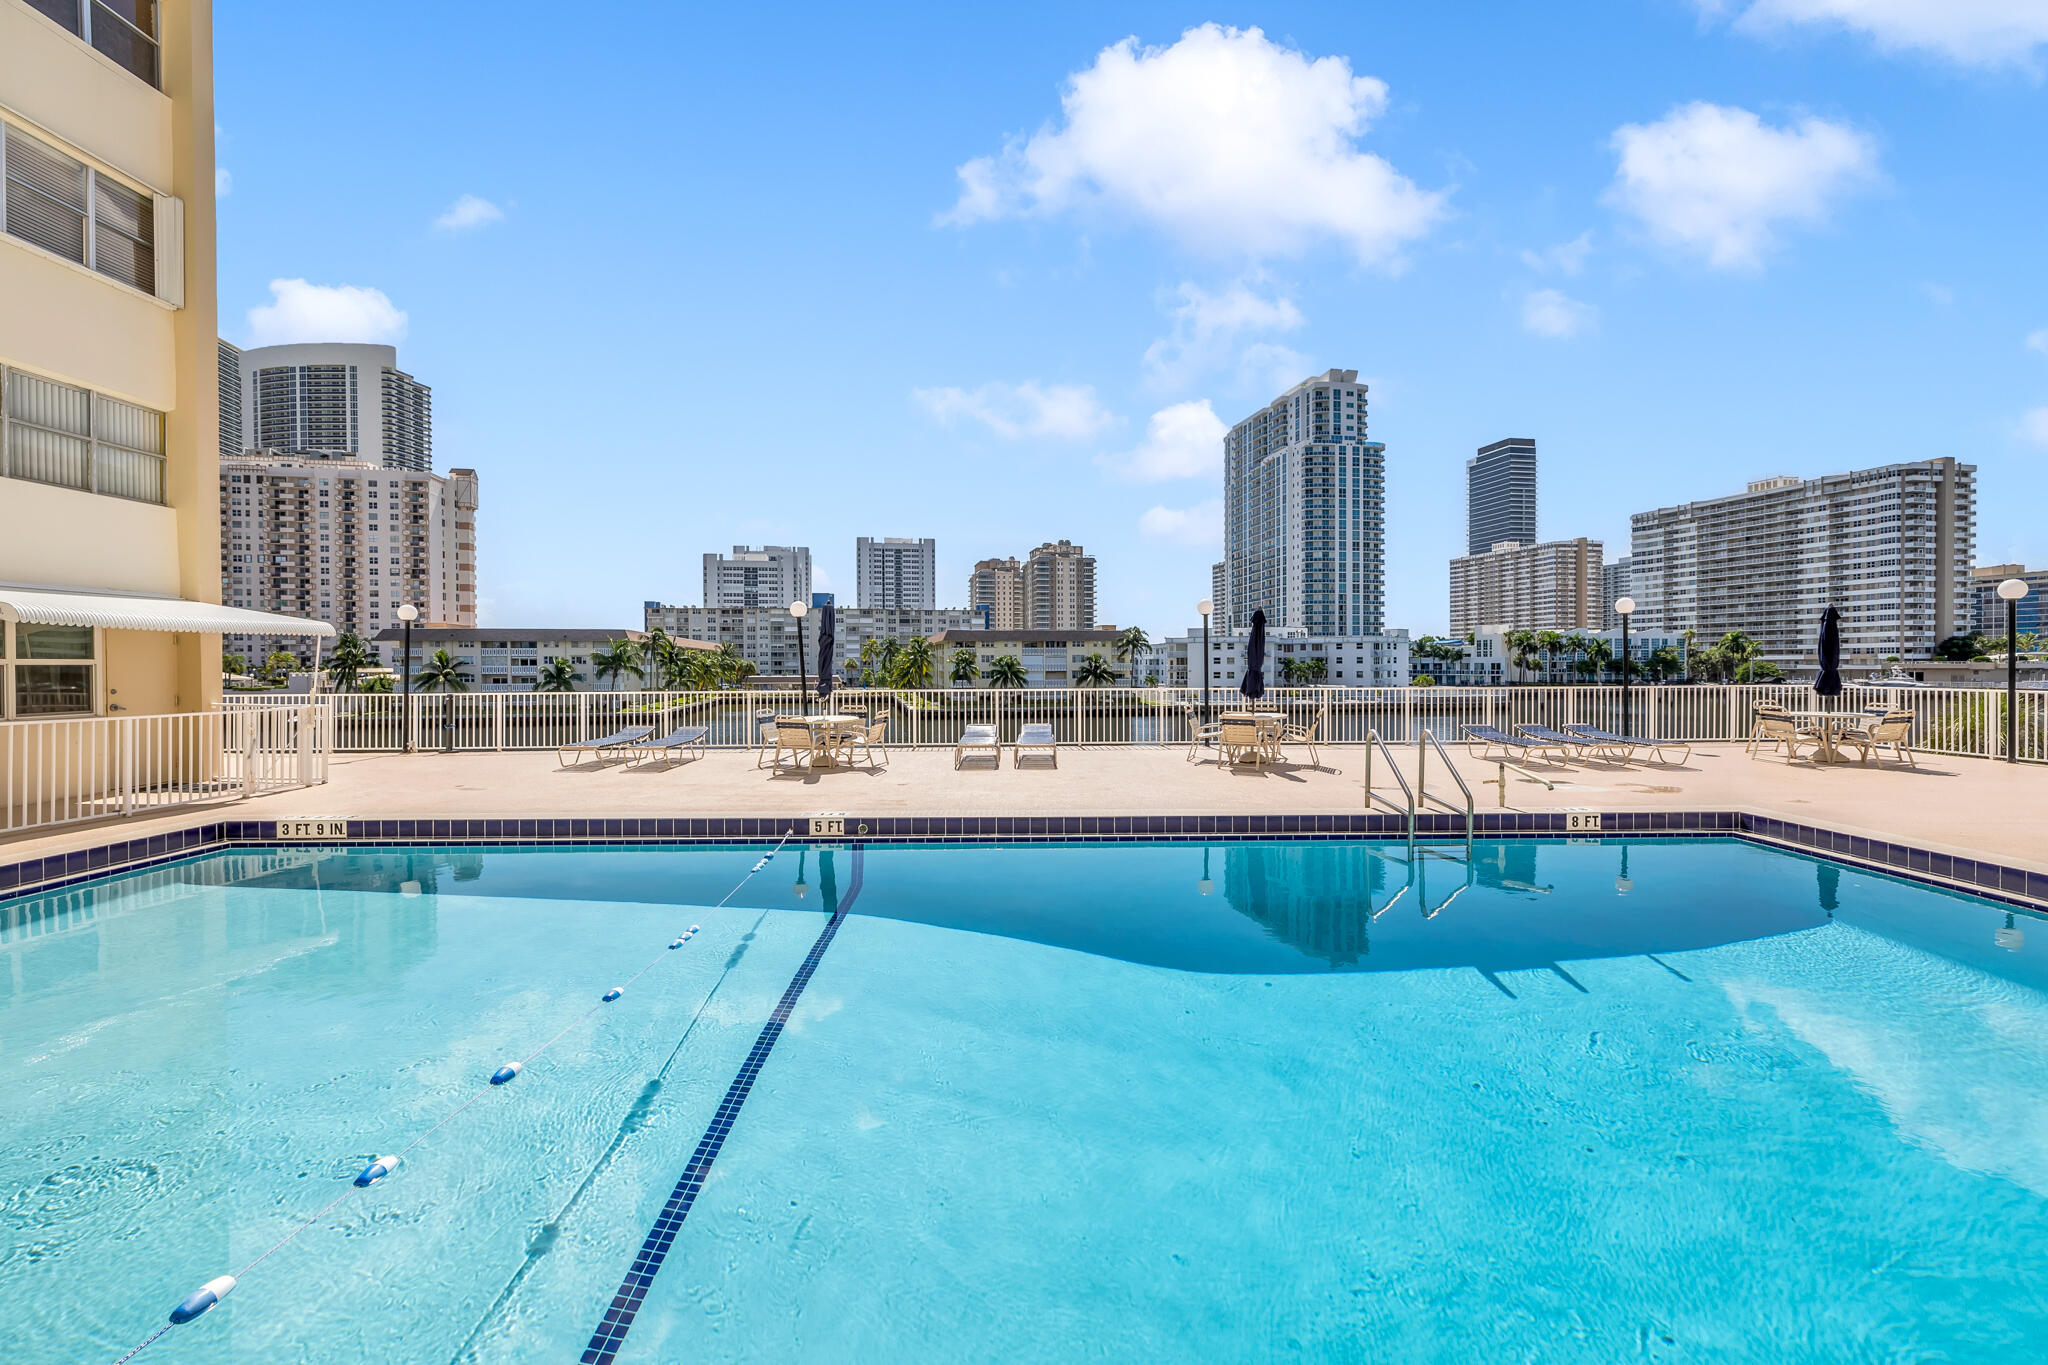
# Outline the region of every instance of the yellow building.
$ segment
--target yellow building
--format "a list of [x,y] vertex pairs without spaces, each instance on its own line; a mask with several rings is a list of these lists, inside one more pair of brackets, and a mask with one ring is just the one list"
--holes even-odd
[[219,436],[211,0],[0,0],[0,472],[0,720],[205,710],[220,698],[220,632],[239,628],[330,634],[328,626],[220,607]]

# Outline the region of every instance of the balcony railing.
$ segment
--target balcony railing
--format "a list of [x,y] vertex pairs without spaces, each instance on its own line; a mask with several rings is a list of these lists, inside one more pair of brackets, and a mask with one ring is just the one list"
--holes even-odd
[[[749,749],[760,744],[760,727],[776,715],[806,710],[805,697],[793,687],[695,691],[416,693],[411,700],[411,742],[415,749],[473,751],[546,750],[640,724],[665,730],[702,724],[714,748]],[[1204,696],[1198,687],[838,689],[823,703],[810,696],[810,711],[858,711],[889,721],[888,742],[899,747],[951,747],[966,724],[993,724],[1007,743],[1025,723],[1050,723],[1062,744],[1184,747]],[[1320,744],[1362,745],[1374,731],[1389,743],[1412,744],[1424,728],[1452,743],[1465,725],[1582,724],[1621,729],[1622,688],[1607,686],[1272,688],[1261,702],[1322,723]],[[1746,740],[1758,701],[1776,702],[1796,710],[1821,707],[1808,686],[1637,685],[1629,689],[1629,731],[1640,736],[1691,742]],[[1992,689],[1903,688],[1853,691],[1834,703],[1848,708],[1881,704],[1915,712],[1912,746],[1928,752],[1990,758],[2003,756],[2004,692]],[[334,752],[396,751],[405,747],[405,699],[398,694],[322,695],[332,713]],[[2048,762],[2048,689],[2019,693],[2020,758]],[[299,706],[304,698],[237,696],[223,702],[229,710]],[[1219,686],[1210,693],[1212,711],[1244,704],[1234,689]]]

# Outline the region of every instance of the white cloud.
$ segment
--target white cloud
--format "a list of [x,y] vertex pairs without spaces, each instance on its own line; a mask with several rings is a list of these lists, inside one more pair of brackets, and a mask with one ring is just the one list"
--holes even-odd
[[1559,244],[1540,252],[1526,249],[1520,253],[1522,261],[1531,268],[1546,273],[1555,271],[1571,277],[1580,274],[1592,249],[1592,234],[1590,229],[1571,241]]
[[226,197],[232,191],[232,175],[227,168],[217,166],[214,174],[216,198]]
[[395,344],[406,336],[408,317],[379,289],[354,285],[316,286],[303,279],[276,279],[271,281],[272,302],[248,309],[247,322],[252,346],[308,342],[361,342]]
[[1140,517],[1140,530],[1146,536],[1196,548],[1210,549],[1221,546],[1222,537],[1223,505],[1221,500],[1212,498],[1189,508],[1178,509],[1155,505]]
[[2048,406],[2031,410],[2023,417],[2021,425],[2021,435],[2027,440],[2035,444],[2048,447]]
[[450,207],[433,221],[436,229],[447,232],[460,232],[472,230],[502,220],[503,210],[490,201],[474,194],[463,194]]
[[971,391],[956,387],[919,388],[911,396],[935,418],[948,426],[963,418],[979,422],[1004,439],[1038,438],[1085,440],[1113,426],[1116,418],[1096,399],[1091,386],[1041,385],[1034,380],[1018,384],[986,383]]
[[1593,328],[1597,322],[1597,309],[1592,305],[1572,299],[1556,289],[1544,289],[1529,293],[1524,299],[1522,309],[1522,324],[1526,330],[1538,336],[1555,339],[1567,339]]
[[1787,127],[1766,126],[1756,114],[1743,109],[1697,102],[1677,108],[1656,124],[1622,126],[1610,140],[1620,162],[1606,202],[1638,219],[1655,240],[1704,258],[1714,268],[1759,269],[1779,223],[1820,224],[1836,199],[1877,179],[1877,150],[1870,138],[1847,125],[1808,116]]
[[960,166],[961,197],[940,223],[961,224],[1016,215],[1047,215],[1095,206],[1136,216],[1203,250],[1254,255],[1297,252],[1322,239],[1337,239],[1367,264],[1395,264],[1402,247],[1426,233],[1444,213],[1444,193],[1421,190],[1379,156],[1360,150],[1358,140],[1388,102],[1385,82],[1353,74],[1348,58],[1317,58],[1269,41],[1260,30],[1206,25],[1188,30],[1171,47],[1142,47],[1131,37],[1101,51],[1091,67],[1072,76],[1062,96],[1063,122]]
[[[1868,38],[1882,51],[1924,50],[1961,65],[2035,68],[2036,50],[2048,42],[2048,7],[2039,0],[1755,0],[1740,11],[1735,27],[1753,33],[1777,32],[1802,23],[1841,28]],[[1696,0],[1704,14],[1714,19],[1737,8],[1726,0]]]
[[2043,328],[2030,333],[2025,340],[2026,348],[2048,356],[2048,328]]
[[1237,388],[1260,396],[1269,402],[1271,396],[1283,392],[1317,370],[1306,355],[1291,348],[1273,343],[1256,343],[1245,350],[1239,358],[1236,370]]
[[1188,478],[1218,477],[1222,467],[1222,447],[1227,428],[1206,398],[1177,404],[1159,410],[1150,417],[1145,437],[1136,450],[1100,461],[1116,469],[1122,476],[1139,482],[1155,482]]
[[1183,282],[1178,289],[1179,302],[1172,308],[1173,332],[1152,343],[1142,360],[1149,380],[1159,387],[1175,387],[1230,363],[1239,338],[1246,333],[1283,332],[1299,328],[1305,320],[1292,300],[1281,295],[1267,296],[1240,281],[1213,295],[1192,282]]

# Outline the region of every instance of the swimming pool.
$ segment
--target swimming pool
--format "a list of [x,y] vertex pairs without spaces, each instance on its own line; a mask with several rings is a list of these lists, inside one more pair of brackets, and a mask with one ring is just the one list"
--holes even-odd
[[[249,1273],[222,1306],[150,1347],[144,1362],[581,1360],[623,1287],[637,1286],[630,1320],[603,1337],[621,1360],[1722,1360],[2039,1359],[2048,1348],[2048,1305],[2024,1252],[2048,1232],[2048,1009],[2039,924],[2026,913],[1731,840],[1506,841],[1420,850],[1363,841],[786,849],[715,911],[765,849],[401,849],[232,852],[0,907],[0,1350],[9,1360],[113,1359],[207,1278],[242,1267],[467,1098],[477,1101]],[[484,1076],[568,1028],[513,1084],[480,1090]],[[652,962],[619,1000],[591,1013],[600,994]]]

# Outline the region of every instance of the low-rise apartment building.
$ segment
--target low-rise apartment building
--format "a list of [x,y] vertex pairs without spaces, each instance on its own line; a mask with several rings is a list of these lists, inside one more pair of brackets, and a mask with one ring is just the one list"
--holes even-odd
[[[680,606],[648,601],[643,603],[643,626],[649,631],[659,628],[671,635],[721,645],[729,643],[757,667],[759,677],[800,677],[797,621],[784,606],[728,607]],[[849,674],[845,661],[858,659],[870,641],[895,640],[898,644],[946,630],[971,628],[985,624],[983,613],[965,608],[895,609],[838,606],[835,610],[835,660],[839,674]],[[814,602],[804,618],[802,674],[815,677],[822,607]]]
[[1099,655],[1120,675],[1127,671],[1113,653],[1119,632],[1110,626],[1096,629],[1042,630],[989,630],[966,628],[945,629],[928,637],[935,656],[935,685],[946,686],[955,650],[973,650],[980,675],[974,686],[989,686],[989,673],[996,660],[1007,655],[1019,659],[1029,688],[1058,688],[1072,686],[1079,670],[1090,655]]
[[[630,674],[599,679],[592,663],[593,654],[618,641],[646,642],[642,631],[563,628],[414,626],[411,632],[412,670],[416,677],[425,661],[443,649],[471,674],[470,691],[491,692],[525,692],[535,690],[543,668],[554,659],[566,660],[582,677],[574,682],[572,691],[635,690],[648,685]],[[378,634],[372,644],[382,663],[401,676],[405,670],[404,629],[392,626]],[[686,649],[709,649],[714,646],[699,641],[679,639],[674,642]]]
[[[1312,685],[1348,687],[1394,687],[1408,684],[1411,641],[1405,629],[1374,635],[1312,636],[1303,631],[1268,631],[1265,681],[1269,687],[1291,686],[1282,676],[1282,660],[1298,660],[1317,668]],[[1203,634],[1199,624],[1183,635],[1154,642],[1154,656],[1140,662],[1137,672],[1141,680],[1156,675],[1158,686],[1201,687]],[[1225,632],[1218,621],[1212,621],[1209,637],[1209,675],[1211,688],[1238,686],[1248,654],[1249,634]]]

